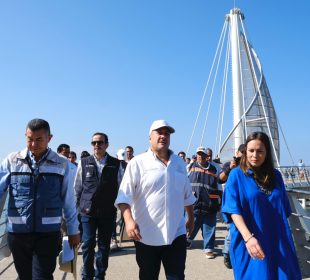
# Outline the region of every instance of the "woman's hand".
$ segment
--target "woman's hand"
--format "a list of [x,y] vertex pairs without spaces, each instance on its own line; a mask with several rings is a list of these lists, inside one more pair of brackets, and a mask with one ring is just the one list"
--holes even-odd
[[259,259],[261,260],[265,258],[264,252],[263,251],[257,239],[253,236],[246,242],[246,244],[245,245],[250,256],[254,259]]

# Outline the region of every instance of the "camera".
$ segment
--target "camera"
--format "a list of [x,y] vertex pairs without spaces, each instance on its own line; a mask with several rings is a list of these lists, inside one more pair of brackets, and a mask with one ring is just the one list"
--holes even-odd
[[240,163],[241,157],[234,157],[234,159],[237,165],[241,164]]

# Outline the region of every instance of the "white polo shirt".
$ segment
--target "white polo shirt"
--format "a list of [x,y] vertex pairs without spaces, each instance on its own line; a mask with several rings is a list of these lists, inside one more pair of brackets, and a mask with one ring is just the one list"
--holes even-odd
[[186,168],[182,159],[178,156],[171,153],[167,166],[157,158],[155,154],[149,149],[146,153],[136,156],[129,162],[124,175],[115,204],[125,203],[131,206],[131,210],[134,218],[140,229],[140,233],[142,237],[141,242],[148,245],[158,246],[171,244],[176,237],[186,233],[184,214],[184,206],[192,205],[195,201],[192,191],[191,185],[187,176]]

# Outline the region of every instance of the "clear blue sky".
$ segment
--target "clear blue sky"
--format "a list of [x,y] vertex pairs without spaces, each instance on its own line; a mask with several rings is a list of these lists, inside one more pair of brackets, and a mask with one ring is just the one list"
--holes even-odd
[[[20,150],[25,146],[24,132],[26,123],[32,118],[39,117],[49,121],[54,136],[50,146],[55,149],[60,143],[68,143],[79,155],[82,150],[91,150],[90,142],[92,133],[99,131],[107,133],[110,139],[109,153],[114,155],[118,149],[130,145],[134,146],[136,155],[148,148],[148,130],[152,120],[166,118],[177,131],[172,137],[171,148],[176,152],[186,149],[223,24],[225,15],[233,6],[233,1],[223,0],[202,1],[168,0],[132,0],[128,1],[106,0],[54,0],[20,1],[0,1],[0,49],[1,139],[0,158],[4,158],[9,152]],[[309,19],[310,1],[236,0],[236,5],[243,11],[250,39],[260,58],[272,98],[295,163],[300,157],[310,166],[310,154],[309,149],[310,131],[308,124],[310,107],[309,86],[310,39],[309,34]],[[214,148],[215,136],[209,133],[204,144]],[[290,163],[285,149],[282,149],[282,164]],[[194,153],[193,147],[190,154]]]

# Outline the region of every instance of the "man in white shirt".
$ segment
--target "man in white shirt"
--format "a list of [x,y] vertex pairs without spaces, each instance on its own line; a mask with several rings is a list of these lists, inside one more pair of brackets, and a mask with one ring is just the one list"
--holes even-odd
[[[139,280],[153,280],[158,279],[161,263],[162,261],[167,279],[184,279],[184,275],[186,255],[186,230],[190,233],[193,228],[193,208],[192,204],[196,201],[193,195],[190,183],[187,177],[186,168],[182,159],[169,150],[170,140],[170,134],[175,132],[174,128],[169,125],[165,120],[158,120],[153,122],[149,131],[150,147],[147,152],[134,157],[127,166],[115,204],[119,207],[125,220],[127,235],[135,241],[136,251],[136,259],[139,266]],[[188,218],[186,224],[184,216],[184,206],[186,210]]]

